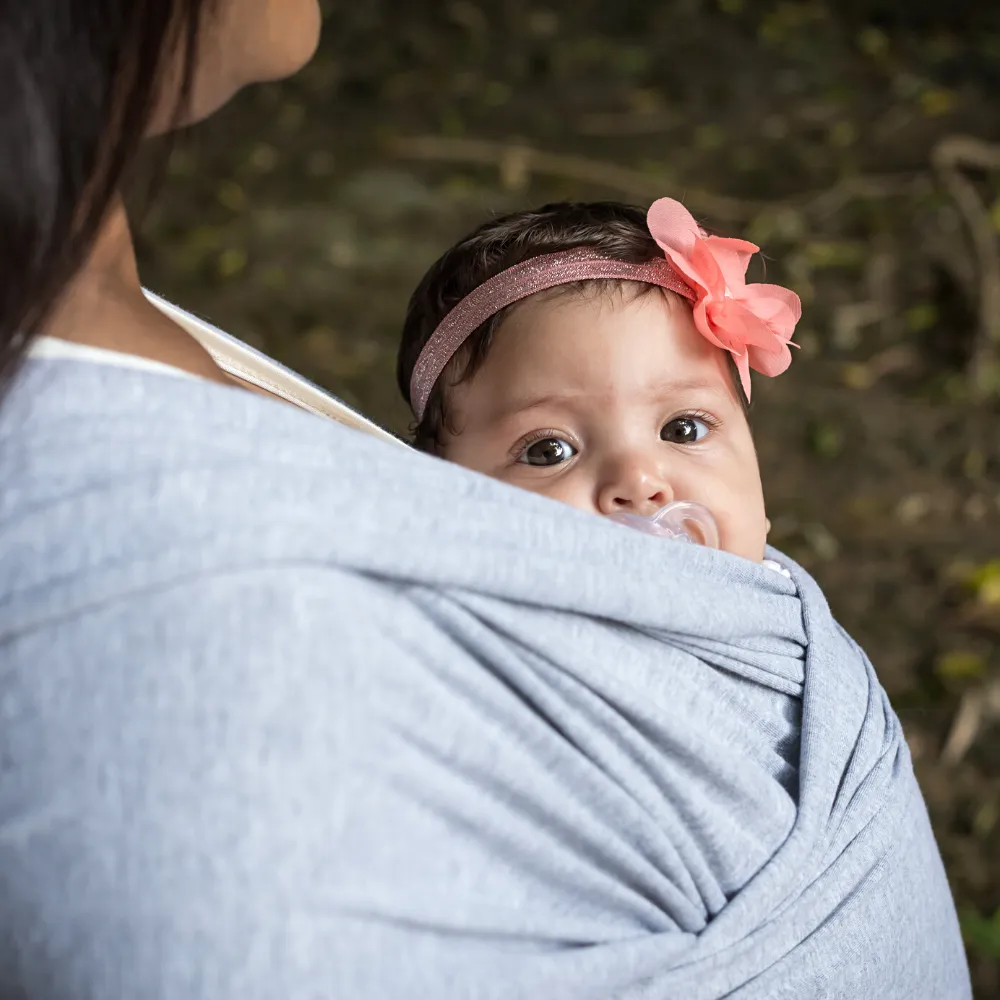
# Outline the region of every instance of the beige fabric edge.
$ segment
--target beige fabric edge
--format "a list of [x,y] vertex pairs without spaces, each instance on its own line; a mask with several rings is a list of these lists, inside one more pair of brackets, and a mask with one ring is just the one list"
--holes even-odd
[[408,447],[405,443],[365,416],[295,374],[272,362],[238,340],[144,288],[147,299],[163,313],[197,339],[223,371],[241,381],[271,393],[301,408],[402,447]]

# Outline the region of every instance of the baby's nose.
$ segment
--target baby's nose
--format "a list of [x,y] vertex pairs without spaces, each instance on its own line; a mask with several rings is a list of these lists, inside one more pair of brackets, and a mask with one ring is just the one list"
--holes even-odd
[[673,491],[665,475],[659,470],[650,466],[646,463],[633,461],[622,466],[616,475],[611,476],[598,492],[598,507],[601,513],[606,515],[624,512],[648,516],[674,500]]

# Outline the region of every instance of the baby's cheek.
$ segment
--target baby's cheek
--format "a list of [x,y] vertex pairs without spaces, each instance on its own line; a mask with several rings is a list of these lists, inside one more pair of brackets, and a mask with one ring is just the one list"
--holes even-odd
[[720,524],[721,545],[726,551],[756,561],[761,560],[764,556],[767,535],[766,518],[762,495],[759,488],[730,493],[726,498],[724,509],[714,512]]
[[580,477],[575,477],[571,474],[557,477],[550,481],[542,481],[535,484],[534,492],[540,493],[562,503],[590,513],[598,513],[594,496],[594,490]]

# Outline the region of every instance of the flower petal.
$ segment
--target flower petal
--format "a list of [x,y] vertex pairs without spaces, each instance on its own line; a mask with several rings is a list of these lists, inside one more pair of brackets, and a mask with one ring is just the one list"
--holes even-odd
[[760,283],[755,283],[747,287],[756,290],[762,295],[782,301],[793,312],[796,323],[801,317],[801,299],[794,291],[779,285]]
[[[784,305],[773,300],[757,300],[750,302],[741,301],[745,307],[759,319],[769,332],[769,336],[774,338],[776,342],[785,343],[789,342],[794,332],[795,324],[792,313]],[[764,341],[757,338],[754,342],[764,347]]]
[[672,249],[664,247],[664,256],[682,280],[689,285],[694,292],[696,300],[702,298],[709,293],[709,289],[706,285],[704,276],[693,266],[688,256]]
[[773,317],[775,322],[780,322],[781,326],[789,326],[791,331],[801,318],[802,310],[800,297],[790,290],[781,286],[770,284],[756,283],[747,286],[739,297],[761,317]]
[[708,236],[704,242],[720,269],[729,290],[736,296],[745,285],[745,276],[751,257],[760,250],[756,245],[742,240]]
[[695,278],[711,297],[721,300],[725,298],[726,288],[725,277],[715,256],[709,251],[706,240],[698,239],[693,246],[688,265]]
[[647,213],[647,225],[651,235],[664,250],[672,250],[685,256],[689,256],[696,240],[704,235],[693,216],[680,202],[670,198],[660,198],[652,204]]
[[748,402],[751,397],[751,382],[749,370],[749,358],[747,353],[737,354],[734,351],[733,355],[736,366],[739,373],[742,387]]
[[768,377],[773,377],[781,374],[788,368],[791,362],[791,352],[787,344],[782,343],[772,349],[750,346],[748,349],[749,363],[754,370]]
[[745,351],[749,345],[770,349],[783,342],[768,325],[741,301],[732,299],[712,299],[706,305],[707,317],[717,338],[730,350]]
[[713,325],[708,316],[708,310],[709,300],[702,298],[693,306],[693,318],[697,329],[712,345],[724,350],[728,350],[729,346],[718,338],[714,332]]

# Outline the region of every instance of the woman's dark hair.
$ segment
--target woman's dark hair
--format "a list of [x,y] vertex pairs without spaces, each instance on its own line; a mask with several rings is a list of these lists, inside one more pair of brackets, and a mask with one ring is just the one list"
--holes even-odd
[[[397,359],[397,381],[403,397],[410,403],[410,379],[420,352],[439,323],[456,304],[480,284],[508,268],[533,257],[580,247],[591,248],[609,258],[638,264],[661,257],[663,252],[649,233],[644,209],[613,202],[591,203],[553,203],[533,211],[514,213],[484,224],[445,253],[428,271],[410,298]],[[495,335],[509,310],[504,310],[489,319],[470,335],[434,387],[421,420],[413,429],[414,445],[423,451],[436,452],[441,446],[441,431],[448,426],[446,388],[471,378],[483,364]],[[731,364],[734,384],[746,414],[750,407],[741,386],[735,364]]]
[[10,379],[32,335],[39,329],[87,257],[116,192],[155,114],[161,113],[165,81],[176,82],[176,104],[167,108],[175,122],[183,115],[190,95],[200,33],[214,0],[3,0],[0,4],[0,391]]

